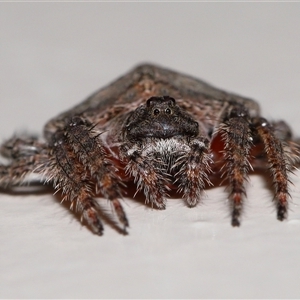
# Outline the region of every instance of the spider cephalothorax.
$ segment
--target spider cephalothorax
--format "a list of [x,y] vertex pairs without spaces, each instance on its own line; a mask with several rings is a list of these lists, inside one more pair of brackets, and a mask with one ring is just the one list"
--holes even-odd
[[29,173],[38,173],[44,182],[53,182],[55,190],[61,190],[65,200],[71,201],[71,207],[75,206],[92,230],[98,234],[102,234],[103,228],[100,218],[98,202],[94,199],[100,194],[111,202],[125,232],[128,225],[128,220],[120,202],[123,194],[122,182],[134,181],[137,191],[143,191],[147,202],[160,209],[164,209],[170,188],[180,191],[187,206],[194,207],[201,199],[201,195],[206,186],[212,184],[212,178],[220,177],[228,186],[232,212],[232,226],[239,226],[247,176],[254,169],[269,169],[272,177],[278,220],[287,218],[289,191],[289,173],[299,162],[299,144],[294,141],[288,125],[282,121],[270,123],[260,116],[258,104],[252,100],[219,90],[197,79],[152,65],[141,65],[108,86],[98,91],[81,104],[51,120],[45,127],[45,141],[32,137],[14,137],[2,145],[0,153],[11,161],[6,165],[0,165],[0,186],[7,188],[20,184]]
[[198,123],[189,115],[175,103],[175,99],[168,96],[164,96],[162,97],[152,97],[147,100],[146,104],[138,107],[130,116],[125,125],[126,133],[126,138],[130,140],[141,140],[150,137],[164,139],[176,136],[194,137],[198,135],[199,132],[198,127]]

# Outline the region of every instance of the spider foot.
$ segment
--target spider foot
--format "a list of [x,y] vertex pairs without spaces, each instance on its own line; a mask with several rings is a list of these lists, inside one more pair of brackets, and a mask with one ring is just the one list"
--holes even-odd
[[241,208],[241,206],[240,205],[236,205],[233,209],[232,212],[232,216],[231,225],[234,227],[239,227],[240,225]]
[[118,199],[117,199],[112,200],[112,201],[114,208],[115,211],[118,218],[120,222],[124,227],[124,231],[126,232],[126,228],[129,227],[129,222],[127,218],[126,214],[121,204]]
[[83,219],[88,223],[88,225],[94,233],[101,236],[102,234],[103,236],[103,231],[104,229],[101,221],[97,211],[96,210],[92,205],[86,205],[86,207],[84,207],[82,214]]
[[278,203],[277,206],[277,219],[280,221],[282,221],[286,219],[287,217],[287,207],[286,203]]

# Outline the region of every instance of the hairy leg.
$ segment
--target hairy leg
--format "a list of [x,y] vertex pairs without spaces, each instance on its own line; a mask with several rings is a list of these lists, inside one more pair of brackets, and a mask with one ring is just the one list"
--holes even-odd
[[54,186],[57,191],[61,189],[64,196],[63,200],[71,201],[71,208],[76,208],[82,215],[83,219],[87,221],[88,224],[94,232],[100,235],[102,234],[103,228],[101,221],[98,215],[94,201],[92,197],[92,188],[89,180],[90,178],[88,173],[84,166],[79,162],[78,158],[69,144],[67,138],[63,133],[59,132],[53,136],[53,150],[51,160],[51,168],[47,170],[47,174],[48,180],[54,181]]
[[120,179],[116,174],[117,170],[107,156],[105,151],[99,138],[99,133],[93,131],[93,127],[87,125],[78,117],[73,117],[67,129],[69,142],[71,144],[74,151],[84,166],[88,169],[91,176],[96,182],[96,193],[101,192],[105,198],[110,200],[118,217],[120,222],[126,227],[129,225],[126,215],[119,200],[122,196],[118,182]]
[[176,180],[180,181],[179,187],[179,191],[183,191],[183,197],[185,201],[189,207],[193,207],[200,201],[201,193],[204,188],[206,183],[211,184],[208,175],[211,171],[210,170],[210,156],[207,152],[208,141],[204,139],[195,139],[190,142],[189,147],[190,149],[181,155],[177,160],[173,167],[174,168],[179,167],[179,170],[175,176]]
[[[288,144],[284,145],[284,143],[275,135],[276,131],[272,125],[268,123],[265,119],[261,118],[254,120],[254,123],[257,133],[264,145],[265,150],[267,159],[271,173],[275,190],[275,198],[277,210],[277,216],[278,220],[284,220],[287,216],[289,192],[288,184],[289,182],[288,174],[291,170],[293,162],[296,158],[299,160],[299,158],[295,153],[293,149],[288,147]],[[284,136],[278,135],[282,137]]]
[[94,232],[98,234],[102,234],[103,229],[97,209],[97,204],[94,198],[96,190],[100,190],[106,198],[110,200],[120,221],[124,226],[124,230],[128,225],[128,221],[124,211],[119,201],[121,194],[118,186],[114,168],[106,155],[98,135],[93,131],[90,126],[86,124],[78,117],[73,117],[67,124],[64,130],[53,135],[52,148],[51,167],[47,175],[49,180],[54,180],[56,190],[61,189],[66,199],[72,202],[71,208],[75,205]]
[[165,171],[166,167],[162,161],[159,161],[145,149],[134,146],[132,147],[126,146],[121,147],[122,154],[125,160],[129,160],[126,166],[126,173],[134,178],[135,183],[137,183],[137,192],[143,189],[146,199],[146,203],[150,203],[160,209],[165,209],[166,205],[166,200],[168,188],[168,175]]
[[300,140],[293,140],[293,137],[291,129],[286,122],[282,121],[278,121],[276,122],[271,122],[271,125],[274,130],[274,134],[278,139],[282,141],[282,144],[284,152],[290,162],[290,166],[291,165],[295,167],[299,165],[300,161]]
[[22,183],[29,174],[34,173],[40,173],[36,170],[42,165],[46,165],[49,161],[49,150],[47,144],[40,141],[34,137],[26,137],[22,138],[14,137],[2,144],[0,149],[1,155],[9,160],[9,164],[5,165],[1,164],[0,167],[0,185],[4,187],[8,187],[18,185]]
[[249,116],[245,110],[242,108],[232,110],[229,116],[220,126],[219,130],[224,142],[224,155],[225,163],[223,167],[224,173],[229,183],[230,192],[230,197],[232,205],[232,226],[240,226],[240,217],[242,209],[243,198],[246,194],[244,184],[251,166],[249,162],[249,155],[252,145],[252,141]]

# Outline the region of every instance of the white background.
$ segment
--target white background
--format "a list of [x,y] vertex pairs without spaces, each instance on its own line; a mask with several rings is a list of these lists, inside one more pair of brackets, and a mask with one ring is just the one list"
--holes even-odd
[[[76,104],[93,92],[126,72],[138,63],[151,62],[201,78],[221,88],[254,98],[260,102],[264,116],[270,119],[284,118],[289,122],[296,133],[300,133],[299,103],[300,99],[300,32],[300,3],[0,3],[0,137],[2,141],[17,132],[27,131],[41,133],[43,125],[48,119]],[[0,297],[23,298],[27,297],[108,298],[168,298],[260,297],[283,298],[300,297],[299,277],[300,273],[300,173],[296,171],[291,188],[292,198],[288,221],[278,223],[272,200],[272,192],[262,176],[251,176],[241,228],[231,228],[225,187],[210,189],[201,205],[189,210],[180,199],[169,200],[166,211],[151,210],[139,202],[127,199],[123,204],[130,219],[129,235],[124,237],[106,223],[104,236],[98,237],[82,226],[72,214],[52,196],[52,189],[34,194],[28,193],[0,194]]]

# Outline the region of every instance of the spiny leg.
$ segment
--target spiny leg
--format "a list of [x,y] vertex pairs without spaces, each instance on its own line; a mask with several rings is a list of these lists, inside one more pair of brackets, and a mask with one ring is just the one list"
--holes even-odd
[[168,175],[164,171],[165,167],[163,162],[158,162],[156,158],[151,155],[145,149],[145,151],[135,146],[131,148],[124,146],[120,148],[125,159],[129,161],[126,166],[126,173],[127,173],[134,178],[135,183],[137,183],[137,191],[143,190],[146,198],[146,203],[150,203],[160,209],[165,209],[166,205],[166,199],[168,187],[167,186],[168,181],[167,179]]
[[74,150],[82,164],[88,169],[92,178],[96,180],[96,193],[101,191],[104,197],[110,200],[118,217],[120,222],[125,226],[124,231],[129,225],[128,219],[119,200],[122,196],[118,183],[119,178],[116,174],[117,169],[113,167],[112,162],[108,159],[99,137],[99,133],[93,131],[92,127],[87,126],[80,117],[73,117],[70,121],[67,128],[67,136],[70,144]]
[[178,166],[180,169],[175,176],[178,181],[180,182],[179,187],[179,191],[183,191],[183,197],[189,207],[193,207],[199,202],[201,194],[204,188],[206,183],[211,184],[208,175],[211,171],[210,170],[210,157],[207,151],[207,147],[208,141],[203,139],[194,139],[189,143],[190,150],[179,157],[173,167],[175,170]]
[[300,140],[293,140],[292,130],[291,129],[287,123],[285,122],[281,120],[281,121],[272,122],[270,123],[274,131],[274,135],[280,140],[282,141],[283,150],[289,161],[291,166],[295,167],[299,165],[300,161]]
[[53,147],[52,145],[53,152],[51,168],[48,172],[48,180],[54,181],[54,185],[57,190],[62,190],[62,193],[65,195],[63,200],[68,200],[72,202],[71,208],[75,205],[77,210],[81,212],[83,217],[91,228],[95,233],[101,235],[103,231],[103,227],[96,208],[96,205],[92,197],[92,194],[89,174],[80,161],[70,146],[66,136],[63,132],[58,132],[53,137]]
[[2,144],[0,151],[2,155],[10,160],[10,164],[6,165],[0,165],[0,185],[4,187],[8,187],[18,185],[22,183],[26,176],[34,172],[39,173],[37,169],[40,165],[46,166],[49,161],[49,150],[46,144],[40,141],[34,137],[30,137],[24,138],[14,137]]
[[241,216],[243,198],[246,194],[244,184],[251,166],[249,162],[249,155],[252,144],[252,141],[249,116],[247,112],[242,107],[233,109],[227,119],[219,128],[219,132],[222,136],[224,143],[224,157],[225,163],[222,169],[224,170],[224,174],[229,182],[230,192],[230,198],[232,201],[232,220],[231,222],[232,226],[240,226],[240,214]]
[[288,184],[289,182],[288,174],[291,170],[291,164],[296,156],[288,156],[289,152],[285,150],[282,142],[275,136],[273,127],[263,118],[259,118],[254,120],[254,126],[256,127],[257,133],[264,145],[268,163],[272,176],[274,186],[275,190],[275,198],[277,210],[277,216],[278,220],[282,220],[286,219],[287,215],[289,192]]

